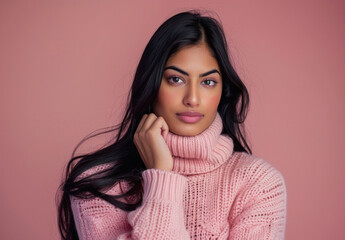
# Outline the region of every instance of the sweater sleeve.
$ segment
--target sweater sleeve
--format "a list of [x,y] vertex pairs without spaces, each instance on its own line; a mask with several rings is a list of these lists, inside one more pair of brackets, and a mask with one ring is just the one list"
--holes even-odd
[[131,239],[189,239],[189,235],[184,223],[183,196],[187,181],[186,177],[179,174],[163,170],[155,169],[148,169],[142,172],[144,188],[142,205],[133,211],[127,213],[105,201],[97,198],[93,199],[78,199],[71,196],[71,202],[73,214],[75,221],[78,235],[81,240],[87,240],[96,239],[100,240]]
[[248,176],[245,181],[249,184],[249,187],[245,188],[237,198],[232,213],[229,217],[230,229],[229,239],[233,240],[238,239],[255,239],[280,240],[285,238],[287,197],[285,181],[283,175],[276,169],[268,163],[261,159],[258,162],[241,172],[242,176]]

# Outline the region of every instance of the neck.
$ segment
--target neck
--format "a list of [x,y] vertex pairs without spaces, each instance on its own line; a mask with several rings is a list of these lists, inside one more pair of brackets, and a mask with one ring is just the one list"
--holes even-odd
[[168,146],[173,157],[174,163],[173,171],[182,174],[196,174],[211,171],[226,162],[233,152],[233,141],[228,135],[221,135],[223,127],[222,120],[218,112],[215,118],[211,125],[201,133],[195,136],[182,136],[169,132],[165,139]]

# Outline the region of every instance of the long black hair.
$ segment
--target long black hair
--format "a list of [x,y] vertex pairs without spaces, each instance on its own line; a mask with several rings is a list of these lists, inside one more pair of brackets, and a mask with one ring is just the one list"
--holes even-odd
[[[222,76],[223,88],[218,110],[223,122],[223,134],[227,134],[233,139],[234,147],[234,152],[244,152],[253,154],[245,139],[244,121],[246,118],[249,106],[249,96],[248,91],[231,64],[228,55],[228,47],[224,32],[220,23],[214,17],[202,16],[197,10],[179,13],[166,20],[156,31],[149,41],[140,59],[128,97],[126,110],[122,122],[115,127],[101,133],[116,132],[116,137],[107,145],[98,150],[88,154],[74,156],[76,150],[80,144],[74,149],[71,160],[68,162],[64,180],[60,186],[57,193],[62,192],[61,199],[57,200],[58,204],[58,218],[59,230],[63,240],[78,239],[76,228],[71,207],[70,196],[82,198],[98,197],[125,211],[132,211],[141,205],[143,192],[141,173],[146,168],[133,142],[133,137],[140,120],[144,114],[151,112],[153,103],[157,95],[161,82],[164,67],[170,55],[176,52],[184,46],[197,44],[201,41],[205,41],[218,62]],[[128,191],[121,195],[114,196],[105,194],[102,190],[110,188],[121,181],[126,181],[130,187]],[[98,173],[93,174],[91,178],[87,177],[75,180],[82,173],[96,166],[108,163],[112,163],[110,167]],[[119,201],[119,197],[134,197],[137,201],[133,203],[126,203]],[[95,134],[86,139],[99,135]]]

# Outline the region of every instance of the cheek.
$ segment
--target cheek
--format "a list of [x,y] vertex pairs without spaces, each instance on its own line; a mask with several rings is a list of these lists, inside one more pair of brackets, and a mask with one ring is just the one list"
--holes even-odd
[[176,92],[171,91],[164,89],[160,89],[160,90],[157,97],[156,102],[156,107],[161,109],[160,110],[160,111],[164,111],[164,109],[170,107],[174,105],[176,101]]
[[206,104],[207,108],[211,109],[215,109],[215,111],[218,107],[220,101],[221,95],[214,95],[212,96],[208,96],[207,99]]

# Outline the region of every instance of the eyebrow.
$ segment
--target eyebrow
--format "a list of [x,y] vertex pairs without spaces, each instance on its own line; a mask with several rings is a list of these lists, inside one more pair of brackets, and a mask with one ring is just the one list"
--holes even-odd
[[[175,66],[169,66],[165,68],[164,68],[163,72],[164,71],[168,69],[172,69],[177,71],[184,75],[189,76],[189,74],[181,69]],[[211,70],[207,72],[200,74],[199,77],[203,77],[209,75],[213,73],[218,73],[220,75],[219,71],[215,69]]]

